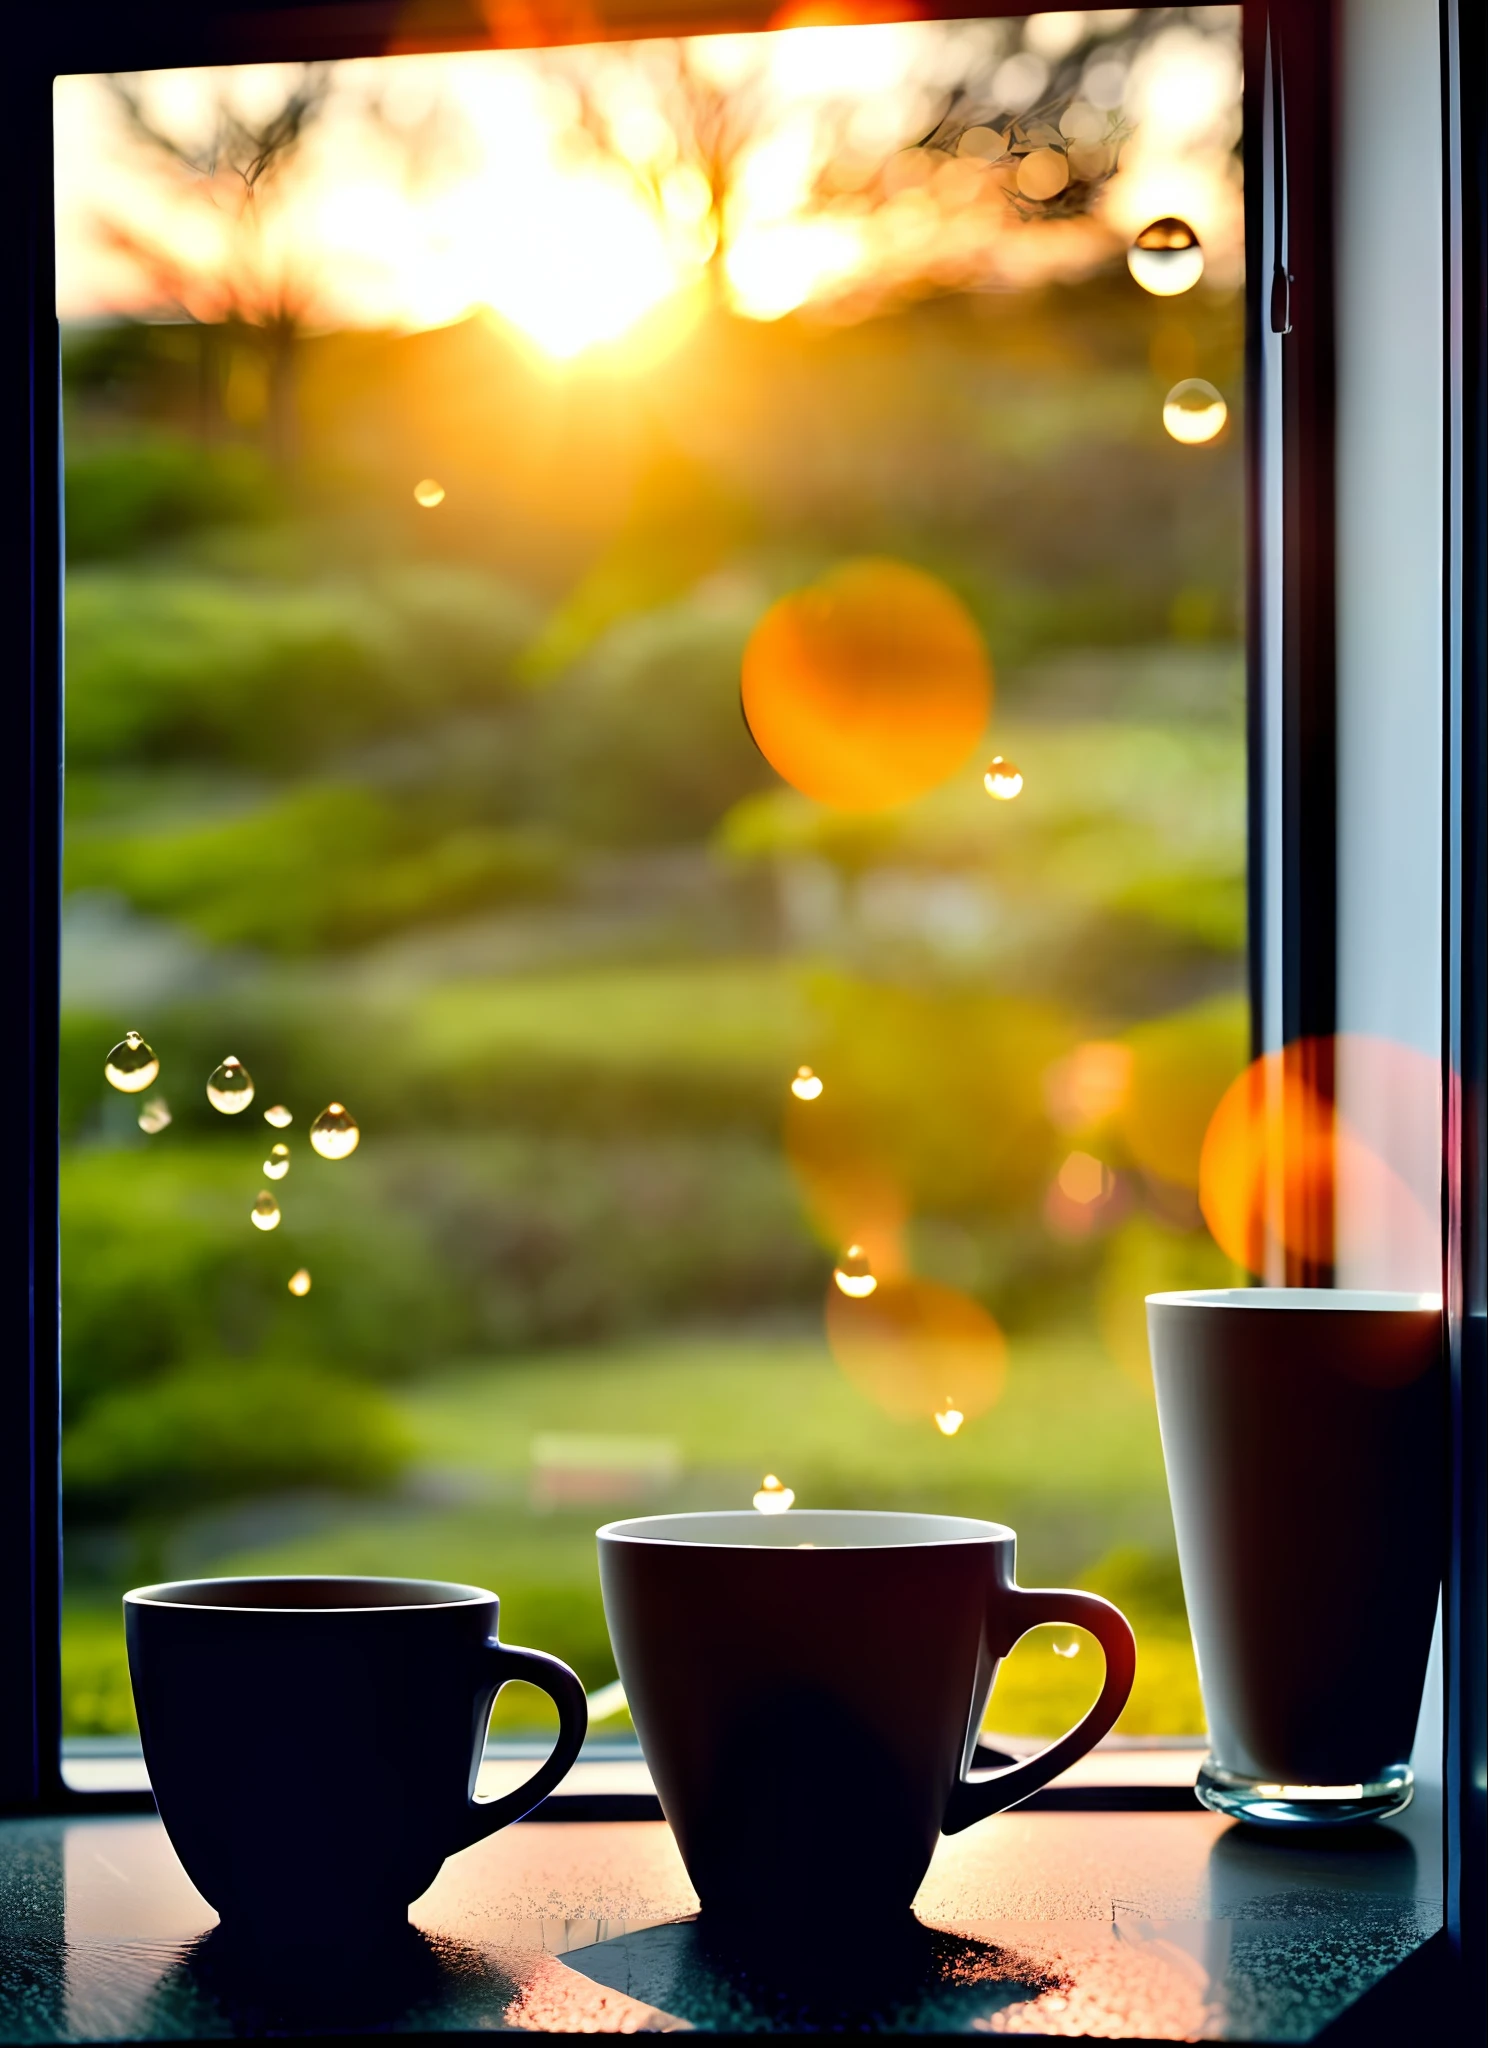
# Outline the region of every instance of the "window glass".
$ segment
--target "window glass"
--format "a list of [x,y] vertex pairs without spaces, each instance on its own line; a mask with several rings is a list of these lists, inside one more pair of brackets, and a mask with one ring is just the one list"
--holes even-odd
[[[805,1504],[944,1509],[1013,1523],[1024,1581],[1087,1584],[1126,1606],[1143,1641],[1127,1733],[1201,1728],[1147,1370],[1143,1293],[1237,1276],[1203,1225],[1198,1156],[1211,1109],[1246,1058],[1238,10],[1172,8],[59,81],[56,99],[67,472],[67,796],[62,1108],[66,1730],[76,1738],[130,1733],[118,1594],[131,1583],[184,1575],[323,1570],[458,1577],[500,1592],[505,1635],[567,1657],[595,1693],[614,1680],[594,1569],[595,1523],[633,1509]],[[1041,1631],[1007,1665],[988,1725],[1024,1736],[1063,1726],[1094,1688],[1099,1656],[1072,1631]],[[512,1690],[497,1727],[541,1725],[536,1696]],[[597,1704],[596,1734],[626,1729],[613,1686]]]

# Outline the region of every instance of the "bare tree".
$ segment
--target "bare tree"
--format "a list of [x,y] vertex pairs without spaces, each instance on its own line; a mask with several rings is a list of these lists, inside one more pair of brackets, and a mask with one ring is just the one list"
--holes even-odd
[[[1093,106],[1084,94],[1103,66],[1117,79],[1152,39],[1191,14],[1185,7],[1110,9],[1072,18],[1073,35],[1051,30],[1050,21],[946,23],[924,47],[921,66],[902,81],[900,136],[868,163],[853,139],[856,102],[845,95],[820,97],[811,107],[815,149],[808,204],[814,213],[850,212],[860,218],[958,152],[986,161],[1006,160],[1006,176],[988,186],[988,200],[1030,222],[1087,213],[1098,191],[1118,166],[1125,129],[1111,94]],[[773,87],[767,40],[739,38],[726,80],[686,41],[616,44],[598,50],[549,52],[535,61],[572,104],[571,145],[595,155],[624,177],[670,232],[690,186],[715,299],[727,301],[727,261],[742,223],[741,182],[750,156],[798,114]],[[1020,172],[1022,159],[1042,150],[1061,160],[1038,175]]]
[[313,295],[313,283],[284,248],[270,248],[270,215],[289,199],[288,176],[308,133],[324,112],[332,88],[332,66],[311,63],[294,68],[278,98],[260,115],[248,117],[235,102],[230,82],[219,85],[204,109],[199,134],[185,134],[152,111],[137,75],[111,74],[107,86],[142,154],[185,202],[209,208],[216,217],[218,256],[212,262],[185,261],[172,248],[106,210],[98,222],[107,245],[130,260],[148,283],[161,307],[175,310],[198,327],[200,424],[206,437],[216,434],[237,387],[262,392],[262,404],[236,405],[240,418],[260,409],[267,446],[282,461],[292,456],[296,440],[295,378],[297,346]]
[[588,149],[619,171],[665,226],[673,227],[680,213],[684,226],[693,229],[715,297],[723,299],[726,262],[736,221],[733,202],[744,160],[768,130],[775,109],[764,51],[724,82],[701,64],[695,47],[682,39],[625,45],[583,54],[556,51],[538,60],[542,69],[571,94],[574,111],[569,144]]

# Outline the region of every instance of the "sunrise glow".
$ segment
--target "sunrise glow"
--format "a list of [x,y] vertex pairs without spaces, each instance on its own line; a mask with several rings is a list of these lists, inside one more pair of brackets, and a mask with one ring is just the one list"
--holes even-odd
[[[222,318],[245,303],[285,303],[307,327],[429,328],[484,311],[557,365],[639,339],[622,368],[651,363],[688,330],[703,280],[740,315],[771,322],[804,307],[908,288],[927,276],[985,288],[1074,275],[1113,258],[1142,223],[1175,211],[1196,224],[1218,281],[1235,281],[1241,208],[1228,131],[1237,119],[1235,58],[1225,38],[1166,29],[1104,87],[1125,97],[1122,165],[1088,218],[1026,223],[1009,207],[1006,176],[982,163],[935,158],[934,180],[858,203],[936,104],[952,33],[941,23],[906,23],[692,39],[684,49],[697,77],[751,96],[760,112],[720,215],[634,71],[602,48],[565,53],[569,73],[525,51],[362,59],[337,66],[329,99],[285,178],[262,187],[245,234],[241,189],[228,177],[165,176],[134,137],[103,79],[79,75],[57,81],[58,297],[62,317]],[[284,90],[284,66],[143,74],[140,104],[174,134],[206,138],[221,93],[250,120]],[[582,76],[607,111],[613,147],[597,150],[577,119],[572,76]],[[823,201],[821,177],[841,172],[848,198]]]

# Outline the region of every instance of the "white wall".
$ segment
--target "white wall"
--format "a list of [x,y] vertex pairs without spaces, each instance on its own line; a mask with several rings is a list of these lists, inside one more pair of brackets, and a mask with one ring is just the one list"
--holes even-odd
[[[1435,1060],[1440,1049],[1443,321],[1441,89],[1437,0],[1343,0],[1337,189],[1339,891],[1338,1031],[1379,1035]],[[1438,1214],[1440,1150],[1419,1086],[1382,1087],[1377,1060],[1350,1063],[1345,1055],[1340,1087],[1342,1113],[1378,1140],[1430,1220]],[[1415,1285],[1436,1289],[1430,1233],[1412,1232],[1424,1271],[1404,1276],[1388,1186],[1341,1188],[1339,1285]],[[1395,1271],[1381,1271],[1382,1250],[1394,1243]]]

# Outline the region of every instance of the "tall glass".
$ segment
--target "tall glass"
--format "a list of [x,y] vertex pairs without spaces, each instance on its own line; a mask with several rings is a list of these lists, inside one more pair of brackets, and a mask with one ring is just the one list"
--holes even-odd
[[1399,1812],[1413,1796],[1409,1756],[1426,1673],[1442,1562],[1444,1376],[1441,1307],[1419,1294],[1259,1288],[1149,1295],[1147,1310],[1160,1425],[1183,1581],[1212,1747],[1198,1778],[1198,1797],[1212,1809],[1265,1825],[1332,1825]]

